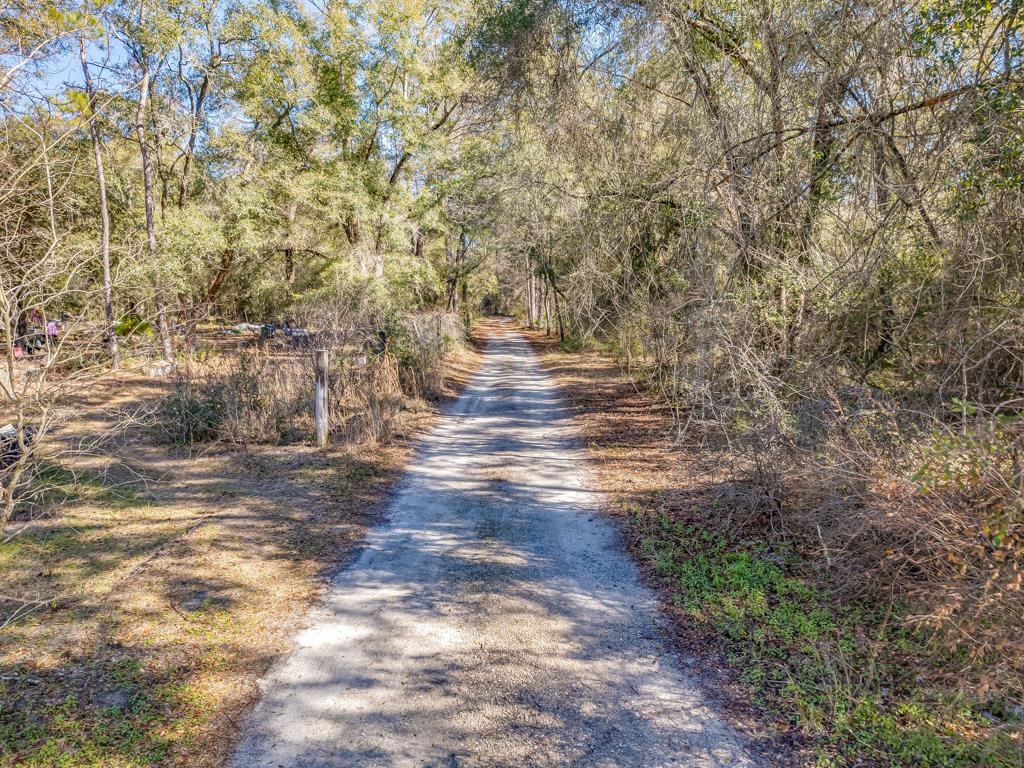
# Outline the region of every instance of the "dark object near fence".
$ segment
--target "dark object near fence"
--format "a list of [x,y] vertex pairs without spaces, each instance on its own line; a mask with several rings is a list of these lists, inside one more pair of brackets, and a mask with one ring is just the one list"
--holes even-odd
[[314,335],[306,329],[286,327],[283,331],[286,338],[293,347],[300,348],[311,348],[314,344]]
[[300,349],[313,348],[317,334],[303,328],[297,328],[286,322],[283,326],[272,323],[265,323],[259,327],[259,338],[261,342],[266,342],[282,336],[288,345]]
[[384,354],[388,348],[388,338],[387,333],[383,330],[376,330],[374,331],[367,331],[367,334],[362,344],[362,351],[365,353],[371,353],[376,356]]
[[47,339],[45,335],[41,333],[32,332],[22,337],[18,342],[25,352],[31,355],[35,352],[46,349],[47,345]]
[[[0,428],[0,469],[4,469],[16,463],[22,454],[22,448],[19,443],[17,427],[11,423]],[[23,428],[23,437],[22,442],[27,450],[32,443],[36,431],[30,425]]]

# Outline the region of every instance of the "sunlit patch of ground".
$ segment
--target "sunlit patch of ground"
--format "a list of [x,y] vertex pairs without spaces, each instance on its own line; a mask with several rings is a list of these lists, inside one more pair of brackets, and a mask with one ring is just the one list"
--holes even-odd
[[[171,452],[142,427],[129,427],[99,455],[44,459],[51,496],[47,512],[0,546],[0,580],[4,597],[34,600],[29,612],[0,631],[0,766],[219,766],[229,752],[239,718],[257,698],[256,680],[288,645],[329,572],[348,557],[377,518],[390,486],[410,454],[410,438],[429,424],[437,410],[421,403],[405,412],[387,445],[338,446],[322,452],[309,445],[250,446],[245,451],[215,447],[193,454]],[[112,432],[119,412],[156,401],[165,385],[138,372],[106,379],[67,406],[74,415],[58,432],[62,449],[92,435]],[[479,359],[474,350],[463,350],[450,361],[446,377],[450,395],[469,379]],[[9,617],[15,603],[8,600],[1,606]],[[104,455],[113,446],[115,460]]]

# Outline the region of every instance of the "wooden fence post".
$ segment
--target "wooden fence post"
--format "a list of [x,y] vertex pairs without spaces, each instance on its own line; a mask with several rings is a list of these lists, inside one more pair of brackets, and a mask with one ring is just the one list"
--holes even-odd
[[315,406],[314,410],[316,438],[317,445],[325,448],[328,444],[328,384],[329,354],[327,349],[316,349],[315,354]]

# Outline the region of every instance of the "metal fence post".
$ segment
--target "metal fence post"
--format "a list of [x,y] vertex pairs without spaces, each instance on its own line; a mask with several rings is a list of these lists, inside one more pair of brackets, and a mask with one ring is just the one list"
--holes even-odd
[[328,444],[328,384],[329,354],[327,349],[316,349],[315,354],[315,406],[314,410],[316,439],[317,445],[325,448]]

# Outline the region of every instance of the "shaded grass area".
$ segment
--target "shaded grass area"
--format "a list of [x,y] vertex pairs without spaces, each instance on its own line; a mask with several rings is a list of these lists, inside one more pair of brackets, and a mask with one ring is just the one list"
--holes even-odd
[[373,518],[389,473],[400,467],[405,452],[395,446],[368,458],[348,453],[319,456],[310,451],[285,463],[272,456],[248,456],[242,473],[232,457],[207,457],[176,477],[179,482],[196,482],[196,474],[211,475],[196,490],[165,497],[158,487],[144,503],[131,506],[90,495],[69,499],[53,518],[0,547],[6,589],[19,596],[44,598],[45,604],[4,630],[0,674],[0,764],[35,766],[217,765],[226,753],[235,721],[256,695],[253,680],[287,644],[289,634],[317,590],[317,576],[355,545]]
[[629,517],[641,556],[668,590],[679,615],[718,635],[729,663],[762,712],[815,738],[814,762],[825,765],[851,763],[911,766],[1019,765],[1019,751],[1009,734],[992,728],[991,715],[961,695],[919,682],[915,670],[932,667],[955,669],[959,660],[930,645],[927,638],[906,629],[898,622],[901,607],[838,600],[826,584],[801,577],[800,557],[783,546],[769,547],[762,543],[731,539],[725,534],[674,520],[670,515],[652,516],[635,509]]
[[[228,756],[241,718],[258,697],[257,679],[287,647],[305,612],[333,570],[356,550],[367,528],[378,520],[391,483],[410,456],[412,436],[431,422],[435,410],[422,403],[403,414],[387,444],[342,446],[323,452],[307,445],[217,451],[194,455],[167,452],[143,429],[132,432],[118,450],[131,461],[130,483],[113,466],[46,466],[37,478],[48,512],[0,547],[1,616],[10,616],[20,600],[32,607],[0,632],[0,766],[64,767],[217,766]],[[123,378],[116,391],[118,402],[101,397],[107,410],[142,398],[145,382]],[[457,389],[477,364],[469,352],[450,365],[449,379]],[[101,429],[104,419],[91,409],[64,430]]]
[[[834,573],[814,553],[801,551],[774,527],[771,516],[754,512],[736,481],[736,458],[728,449],[677,431],[670,408],[637,388],[606,355],[565,350],[537,334],[532,339],[568,393],[585,434],[600,485],[608,493],[635,556],[661,593],[685,654],[696,658],[695,670],[719,697],[722,708],[778,761],[817,766],[928,766],[948,768],[1021,766],[1024,762],[1020,720],[1012,712],[1000,711],[960,685],[956,674],[969,661],[942,648],[925,634],[909,629],[905,619],[915,608],[882,594],[835,581]],[[792,751],[792,761],[779,756]]]

